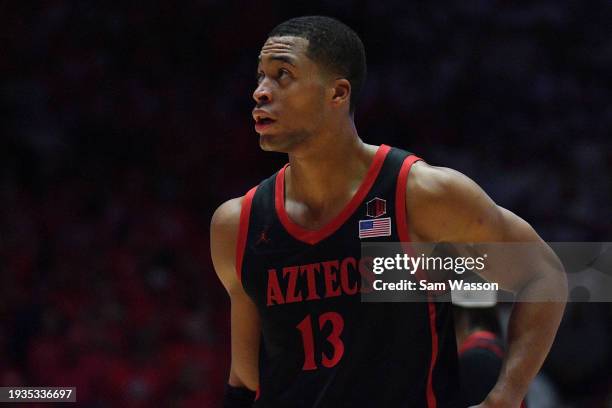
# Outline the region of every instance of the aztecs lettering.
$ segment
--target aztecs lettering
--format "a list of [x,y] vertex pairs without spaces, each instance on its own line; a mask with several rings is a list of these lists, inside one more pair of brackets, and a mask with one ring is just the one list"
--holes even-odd
[[289,266],[278,269],[269,269],[267,287],[267,306],[271,306],[290,303],[319,300],[325,298],[330,298],[345,295],[353,296],[361,292],[362,279],[366,279],[371,282],[374,278],[371,272],[372,259],[362,259],[358,261],[352,257],[348,257],[341,260],[333,260],[303,265]]

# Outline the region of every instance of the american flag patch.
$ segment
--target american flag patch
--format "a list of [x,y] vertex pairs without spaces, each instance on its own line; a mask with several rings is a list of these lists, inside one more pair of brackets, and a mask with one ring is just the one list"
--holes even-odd
[[365,238],[385,236],[391,236],[391,221],[390,217],[385,217],[387,218],[383,218],[368,220],[359,220],[359,238]]

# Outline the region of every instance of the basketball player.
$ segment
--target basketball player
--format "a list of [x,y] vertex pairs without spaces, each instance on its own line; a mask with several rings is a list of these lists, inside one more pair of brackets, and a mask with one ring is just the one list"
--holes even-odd
[[[359,289],[360,243],[365,241],[396,242],[486,242],[542,240],[524,220],[495,204],[472,180],[453,170],[431,166],[401,149],[364,144],[358,135],[353,114],[366,74],[365,51],[359,38],[348,26],[328,17],[301,17],[284,22],[272,31],[260,52],[253,115],[262,150],[288,153],[289,164],[238,199],[229,200],[217,209],[211,223],[211,251],[216,270],[231,299],[231,367],[224,403],[225,407],[417,407],[438,408],[459,407],[457,353],[450,304],[441,302],[361,303]],[[519,407],[531,380],[538,371],[550,347],[563,312],[564,302],[532,303],[516,303],[509,325],[508,348],[497,383],[479,407]],[[551,250],[543,250],[526,263],[524,273],[504,274],[504,269],[492,267],[482,276],[515,293],[519,301],[532,293],[549,294],[551,299],[567,292],[561,266]],[[367,218],[367,202],[377,201],[372,217],[381,221],[359,229],[359,221]]]

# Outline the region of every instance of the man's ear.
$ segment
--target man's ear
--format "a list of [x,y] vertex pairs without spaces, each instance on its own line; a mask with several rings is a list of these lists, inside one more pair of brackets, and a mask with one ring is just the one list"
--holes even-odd
[[350,82],[347,79],[341,78],[334,80],[333,87],[332,103],[337,106],[342,106],[340,105],[345,104],[348,106],[350,102],[351,86]]

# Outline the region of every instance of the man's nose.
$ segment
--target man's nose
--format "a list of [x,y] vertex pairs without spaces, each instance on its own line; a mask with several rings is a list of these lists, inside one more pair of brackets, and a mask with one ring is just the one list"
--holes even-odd
[[258,105],[259,105],[271,102],[272,96],[266,78],[259,83],[253,94],[253,98]]

